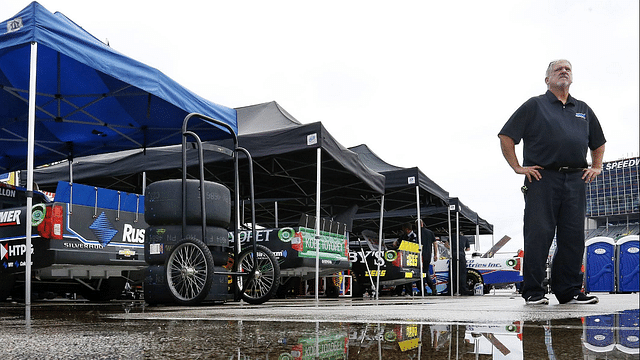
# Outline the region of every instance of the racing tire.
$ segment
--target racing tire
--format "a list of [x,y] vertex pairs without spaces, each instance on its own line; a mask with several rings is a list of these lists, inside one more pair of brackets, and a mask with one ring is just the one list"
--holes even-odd
[[[147,187],[145,198],[145,222],[150,225],[182,225],[182,179],[174,179],[154,182]],[[208,226],[228,227],[231,220],[231,198],[229,189],[221,184],[205,180],[204,187],[206,222]],[[186,197],[187,205],[187,224],[202,225],[200,194],[199,188],[200,184],[199,180],[189,179],[187,183],[187,193]]]
[[235,282],[243,300],[251,304],[261,304],[267,301],[275,295],[278,289],[280,282],[280,267],[273,253],[266,246],[258,245],[255,259],[252,246],[246,248],[238,255],[238,259],[234,263],[234,272],[242,272],[247,273],[251,272],[256,264],[256,270],[253,276],[249,276],[235,275]]
[[13,274],[0,274],[0,302],[5,300],[11,295],[15,282],[15,275]]
[[[169,225],[163,226],[149,226],[145,231],[144,253],[146,263],[150,265],[164,265],[171,251],[182,238],[182,225]],[[214,265],[225,266],[228,260],[229,234],[225,228],[210,226],[206,228],[206,237],[204,244],[211,249],[214,260]],[[184,238],[202,240],[202,229],[201,225],[187,225]],[[150,252],[152,245],[154,248],[154,254]]]
[[483,285],[483,294],[484,292],[484,285],[481,274],[480,274],[476,271],[469,269],[467,269],[467,289],[470,293],[474,293],[474,288],[476,283],[477,285],[478,283]]
[[202,302],[208,295],[212,285],[214,266],[213,256],[207,246],[201,241],[197,239],[183,239],[177,243],[167,259],[166,266],[166,279],[170,294],[174,302],[180,305],[196,305]]
[[110,277],[110,278],[99,280],[95,280],[91,281],[91,285],[98,290],[96,290],[83,287],[81,294],[84,298],[92,302],[104,302],[116,299],[121,295],[125,288],[127,280],[122,277]]

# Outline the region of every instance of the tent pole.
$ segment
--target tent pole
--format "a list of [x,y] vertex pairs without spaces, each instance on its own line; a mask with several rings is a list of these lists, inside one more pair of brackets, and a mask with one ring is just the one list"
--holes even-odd
[[319,258],[320,236],[320,203],[321,195],[320,197],[321,185],[321,148],[317,148],[317,166],[316,189],[316,221],[315,226],[316,230],[315,239],[316,254],[315,275],[315,296],[316,306],[318,305],[319,297],[318,293],[319,291]]
[[144,196],[146,192],[146,171],[143,171],[142,176],[143,176],[142,183],[142,195]]
[[[383,222],[384,216],[383,218],[384,210],[384,203],[385,197],[383,193],[381,200],[380,217],[379,239],[378,250],[380,252],[381,252],[384,259],[384,253],[382,253],[382,249],[383,237]],[[380,299],[379,298],[379,293],[380,267],[380,262],[378,261],[377,271],[376,290],[375,288],[376,294],[376,300]]]
[[[451,232],[452,234],[451,219],[451,211],[452,205],[449,205],[448,210],[448,234],[449,238],[448,239],[450,251],[449,272],[449,290],[450,296],[454,297],[453,296],[453,289],[452,280],[453,280],[451,276],[453,272],[452,273],[453,265],[452,257],[453,253],[452,239]],[[453,205],[453,206],[455,210],[455,205]]]
[[480,236],[479,229],[479,220],[477,216],[476,217],[476,240],[474,248],[475,246],[475,251],[478,252],[480,251],[480,239],[479,234]]
[[[459,250],[460,235],[459,222],[459,212],[457,207],[456,212],[456,242],[455,251],[458,252]],[[456,293],[457,295],[461,295],[459,289],[460,291],[460,283],[459,281],[461,274],[459,274],[460,270],[459,263],[460,265],[460,259],[459,254],[457,254],[456,259],[456,266],[458,270],[458,275],[456,278]]]
[[33,204],[33,176],[35,129],[35,115],[36,93],[37,63],[37,42],[31,42],[30,67],[29,95],[28,104],[28,134],[27,165],[27,182],[26,186],[27,190],[26,194],[27,198],[26,234],[26,239],[25,262],[26,267],[25,274],[25,305],[31,305],[31,270],[32,222],[31,211]]
[[276,201],[274,202],[275,214],[275,228],[278,228],[278,201]]
[[[419,251],[419,255],[420,279],[421,288],[420,292],[422,297],[424,297],[425,288],[424,285],[424,280],[423,257],[423,252],[422,233],[421,228],[422,228],[420,207],[419,196],[420,192],[418,184],[416,187],[416,197],[417,219],[417,224]],[[428,273],[428,268],[427,271]]]

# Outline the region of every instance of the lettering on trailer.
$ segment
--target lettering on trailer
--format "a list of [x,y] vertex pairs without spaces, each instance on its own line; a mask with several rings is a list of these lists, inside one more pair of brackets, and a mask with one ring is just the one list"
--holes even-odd
[[[2,246],[0,246],[0,259],[8,260],[10,258],[8,257],[20,256],[24,255],[26,252],[26,245],[24,244],[19,244],[13,245],[5,244]],[[33,247],[32,249],[32,255],[33,253]]]
[[135,229],[132,225],[128,224],[124,224],[124,227],[122,239],[123,242],[136,243],[143,244],[145,237],[145,229]]
[[604,169],[608,171],[615,169],[619,169],[628,167],[637,166],[640,162],[640,158],[635,158],[631,159],[622,160],[614,162],[609,162],[604,164]]
[[0,226],[20,225],[20,218],[21,210],[17,209],[18,210],[13,210],[0,212]]
[[65,243],[62,245],[66,248],[73,249],[97,249],[99,250],[104,248],[103,246],[99,244],[83,243]]
[[4,188],[0,188],[0,196],[15,198],[16,196],[16,190],[12,189]]
[[385,266],[386,265],[385,261],[394,261],[397,257],[397,253],[394,251],[362,251],[365,253],[353,251],[349,251],[349,261],[352,263],[366,263],[367,258],[373,258],[373,265]]
[[[484,268],[500,268],[504,265],[500,262],[495,262],[495,260],[477,261],[475,260],[477,259],[468,259],[467,262],[467,267],[470,268],[477,268],[475,269]],[[481,259],[484,260],[486,259]]]
[[[269,240],[271,235],[270,235],[273,229],[269,229],[265,230],[256,230],[257,237],[256,242],[264,242]],[[247,230],[239,231],[238,238],[239,236],[241,244],[244,244],[252,240],[253,236],[253,231]],[[229,232],[229,240],[234,243],[234,232]]]

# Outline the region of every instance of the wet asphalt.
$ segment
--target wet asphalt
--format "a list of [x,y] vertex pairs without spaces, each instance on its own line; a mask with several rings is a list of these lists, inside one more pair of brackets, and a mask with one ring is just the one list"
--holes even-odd
[[419,359],[638,359],[639,317],[639,294],[597,294],[601,302],[591,305],[558,304],[551,295],[549,305],[526,306],[522,298],[510,291],[502,290],[483,296],[455,297],[382,297],[378,300],[363,298],[316,299],[312,298],[274,299],[260,306],[237,302],[193,307],[161,306],[148,307],[141,301],[116,301],[98,304],[81,301],[60,300],[35,302],[28,308],[18,303],[0,303],[0,343],[2,347],[2,359]]

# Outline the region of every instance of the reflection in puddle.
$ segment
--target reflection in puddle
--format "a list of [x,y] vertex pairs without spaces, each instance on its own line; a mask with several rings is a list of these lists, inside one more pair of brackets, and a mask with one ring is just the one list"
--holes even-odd
[[585,350],[585,359],[638,359],[639,349],[639,310],[628,310],[617,314],[586,317],[584,323],[583,343]]
[[[107,358],[236,359],[240,360],[259,359],[484,359],[638,359],[639,332],[638,309],[610,315],[589,316],[582,318],[523,323],[518,321],[492,324],[403,323],[399,324],[383,323],[275,322],[153,319],[149,320],[111,319],[93,310],[83,312],[77,309],[67,312],[34,310],[29,325],[8,313],[0,314],[0,341],[3,345],[3,359],[46,358],[72,357]],[[140,308],[124,306],[118,311],[135,312]]]

